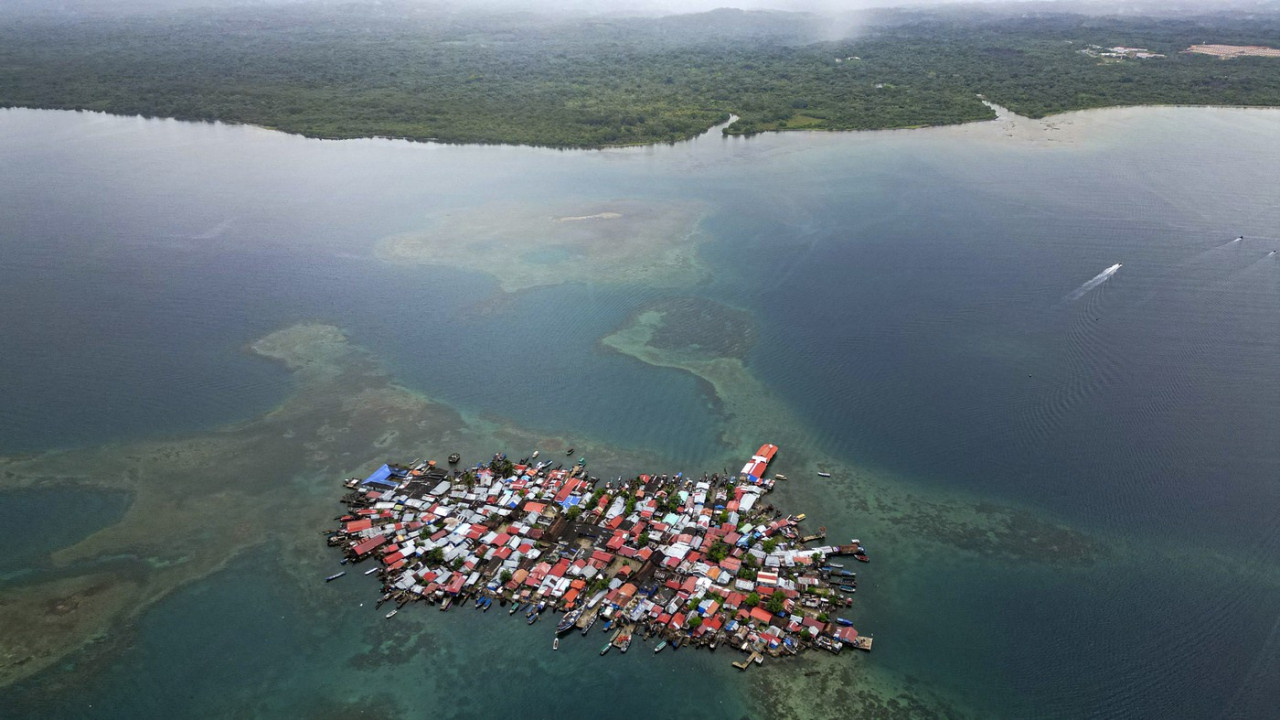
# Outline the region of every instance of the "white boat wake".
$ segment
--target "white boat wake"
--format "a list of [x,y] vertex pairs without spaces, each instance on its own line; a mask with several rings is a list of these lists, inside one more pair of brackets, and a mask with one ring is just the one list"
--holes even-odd
[[1104,270],[1096,276],[1088,281],[1071,293],[1065,298],[1065,302],[1072,302],[1080,298],[1090,291],[1108,280],[1122,267],[1122,263],[1117,263]]

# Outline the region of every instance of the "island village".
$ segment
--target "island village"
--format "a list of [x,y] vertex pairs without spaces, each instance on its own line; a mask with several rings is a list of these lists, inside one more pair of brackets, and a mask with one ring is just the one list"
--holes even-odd
[[[544,614],[554,617],[553,649],[571,632],[587,636],[598,626],[605,636],[600,653],[627,652],[635,639],[654,640],[653,654],[668,648],[728,646],[747,655],[733,664],[740,669],[816,647],[838,654],[846,646],[869,651],[873,642],[837,613],[853,604],[858,574],[832,557],[870,562],[858,539],[840,546],[825,545],[825,527],[806,535],[800,527],[806,515],[786,515],[763,500],[782,476],[765,477],[778,447],[766,443],[736,475],[645,475],[603,483],[587,474],[585,458],[573,462],[573,448],[562,463],[534,456],[513,462],[499,453],[487,464],[458,470],[459,456],[451,455],[448,470],[431,461],[382,466],[366,478],[347,479],[341,528],[327,533],[329,544],[342,548],[345,564],[381,578],[388,620],[410,603],[421,600],[444,610],[463,607],[487,613],[495,604],[519,622],[535,625]],[[331,582],[348,574],[344,570],[325,579]]]

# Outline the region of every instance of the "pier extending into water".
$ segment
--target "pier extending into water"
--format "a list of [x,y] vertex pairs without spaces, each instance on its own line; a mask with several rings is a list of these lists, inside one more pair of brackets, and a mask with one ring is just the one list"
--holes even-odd
[[555,637],[575,633],[587,636],[598,624],[608,640],[599,653],[627,652],[634,641],[655,640],[655,650],[727,646],[750,655],[739,667],[816,648],[838,653],[847,646],[870,651],[871,641],[837,613],[853,604],[858,573],[828,559],[847,555],[865,563],[870,561],[858,539],[841,546],[809,546],[826,537],[825,527],[806,535],[799,529],[806,515],[787,515],[764,500],[775,484],[765,473],[778,448],[764,444],[737,474],[645,474],[604,482],[587,474],[585,459],[537,460],[538,453],[515,462],[498,453],[488,463],[458,470],[454,454],[447,470],[431,461],[382,466],[366,478],[349,478],[339,529],[327,533],[328,543],[343,550],[343,564],[369,563],[383,585],[379,605],[393,602],[388,621],[409,603],[436,604],[440,610],[471,608],[486,612],[496,605],[530,626],[551,614]]

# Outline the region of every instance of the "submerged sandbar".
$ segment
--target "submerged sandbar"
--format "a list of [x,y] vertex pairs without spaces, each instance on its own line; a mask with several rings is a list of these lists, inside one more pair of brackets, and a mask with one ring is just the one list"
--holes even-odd
[[701,203],[685,201],[612,200],[564,203],[548,208],[547,204],[507,201],[490,203],[435,217],[422,229],[385,238],[379,244],[377,253],[386,261],[400,264],[452,266],[494,275],[505,292],[570,282],[639,283],[662,288],[690,285],[707,274],[695,252],[701,237],[698,227],[705,210]]

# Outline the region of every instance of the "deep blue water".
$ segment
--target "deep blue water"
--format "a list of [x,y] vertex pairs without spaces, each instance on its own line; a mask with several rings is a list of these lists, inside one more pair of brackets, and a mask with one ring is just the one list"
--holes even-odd
[[[10,453],[195,432],[265,412],[290,392],[288,374],[242,350],[259,336],[302,319],[333,322],[381,357],[401,382],[460,408],[528,427],[658,452],[681,466],[721,458],[716,417],[695,380],[601,350],[596,343],[645,302],[667,295],[700,294],[751,310],[760,330],[749,366],[800,415],[819,447],[927,494],[959,492],[1048,514],[1114,546],[1117,559],[1102,570],[1057,571],[990,560],[963,562],[876,549],[885,591],[860,597],[859,621],[875,624],[882,639],[870,661],[1009,717],[1255,717],[1278,702],[1276,556],[1280,540],[1280,299],[1279,112],[1153,109],[1080,115],[1075,144],[1001,142],[958,130],[700,140],[671,147],[576,154],[514,148],[418,146],[390,141],[316,142],[253,129],[62,113],[0,110],[0,193],[7,211],[0,215],[0,451]],[[364,643],[370,620],[349,607],[370,597],[351,583],[341,611],[309,615],[269,581],[271,558],[252,557],[159,605],[142,619],[133,648],[71,695],[45,706],[39,679],[7,694],[33,715],[286,715],[326,686],[343,699],[363,694],[343,654]],[[496,200],[557,203],[564,199],[700,200],[710,208],[701,256],[714,272],[700,287],[673,290],[588,283],[530,290],[503,302],[491,277],[444,268],[393,268],[372,255],[379,238],[421,227],[428,217]],[[703,686],[677,681],[670,687],[688,706],[709,691],[723,717],[742,716],[743,680],[688,654],[677,664],[634,665],[657,683],[674,667],[713,673]],[[566,668],[541,660],[518,671],[519,699],[478,699],[463,712],[496,717],[557,698]],[[420,658],[488,659],[458,646],[476,632],[509,639],[491,618],[472,614],[443,628]],[[57,524],[35,528],[29,558],[80,536]],[[88,528],[112,522],[118,505],[76,499]],[[1249,572],[1206,576],[1193,561],[1211,552]],[[402,691],[405,706],[441,703],[442,685]],[[54,496],[21,501],[34,514],[66,518]],[[545,652],[527,632],[511,634],[522,657]],[[1072,293],[1116,262],[1123,268],[1076,299]],[[616,708],[640,710],[649,699],[642,692],[614,699]],[[585,690],[598,708],[620,675]],[[599,673],[588,647],[573,671]],[[826,524],[853,531],[857,517],[836,515]]]
[[85,488],[35,488],[0,492],[0,502],[6,510],[6,522],[0,525],[0,546],[6,549],[0,557],[0,574],[40,568],[47,569],[49,553],[80,540],[120,519],[128,508],[130,496],[123,492],[91,491]]

